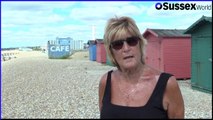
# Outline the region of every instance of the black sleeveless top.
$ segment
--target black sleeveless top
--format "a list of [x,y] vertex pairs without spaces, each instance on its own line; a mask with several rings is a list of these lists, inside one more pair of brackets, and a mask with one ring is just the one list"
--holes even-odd
[[116,105],[111,103],[111,75],[112,71],[109,71],[108,73],[106,86],[102,102],[103,102],[103,105],[101,110],[100,117],[101,119],[118,118],[122,119],[133,118],[133,119],[136,118],[150,118],[167,119],[168,117],[167,110],[166,112],[163,108],[163,96],[166,86],[168,80],[172,75],[168,73],[161,73],[161,74],[157,83],[153,91],[153,92],[148,101],[144,106],[138,107],[132,107]]

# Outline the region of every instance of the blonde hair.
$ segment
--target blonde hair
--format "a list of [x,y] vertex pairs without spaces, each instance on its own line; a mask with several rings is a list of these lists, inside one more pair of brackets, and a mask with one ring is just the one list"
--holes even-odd
[[141,52],[141,60],[142,64],[145,64],[145,46],[147,43],[147,42],[140,32],[138,27],[137,26],[135,22],[132,18],[126,16],[120,17],[115,16],[117,17],[113,18],[112,18],[108,20],[105,30],[104,37],[104,43],[106,51],[108,55],[109,59],[112,63],[114,65],[119,69],[120,69],[119,65],[115,59],[113,55],[113,53],[111,49],[110,44],[113,40],[122,38],[122,36],[126,35],[128,33],[133,36],[138,37],[140,39],[139,41]]

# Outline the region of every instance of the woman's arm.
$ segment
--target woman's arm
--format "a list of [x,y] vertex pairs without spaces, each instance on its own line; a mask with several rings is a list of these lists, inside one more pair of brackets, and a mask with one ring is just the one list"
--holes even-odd
[[184,117],[184,103],[182,94],[177,81],[175,77],[173,76],[169,78],[166,89],[165,94],[166,101],[167,105],[168,116],[170,119],[175,118],[179,118],[183,119]]
[[102,105],[102,100],[104,95],[106,83],[107,75],[107,73],[105,74],[101,77],[101,79],[99,83],[99,111],[101,111]]

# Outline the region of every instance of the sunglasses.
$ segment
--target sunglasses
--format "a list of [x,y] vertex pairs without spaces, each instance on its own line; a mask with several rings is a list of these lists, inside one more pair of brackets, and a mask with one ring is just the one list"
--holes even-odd
[[130,46],[136,46],[138,44],[139,38],[137,37],[129,37],[124,40],[116,40],[112,42],[111,41],[110,47],[116,50],[118,50],[122,49],[124,42],[125,42]]

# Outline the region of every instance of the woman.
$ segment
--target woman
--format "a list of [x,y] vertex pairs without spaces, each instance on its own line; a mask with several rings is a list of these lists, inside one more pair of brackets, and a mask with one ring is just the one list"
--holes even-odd
[[177,82],[175,77],[168,73],[162,72],[151,67],[145,64],[145,55],[144,51],[145,51],[146,40],[142,36],[134,20],[128,17],[123,17],[117,18],[118,17],[109,19],[108,23],[105,30],[104,38],[106,51],[109,56],[111,61],[118,69],[109,71],[102,76],[100,81],[99,88],[99,100],[100,118],[184,118],[184,104],[180,89]]

